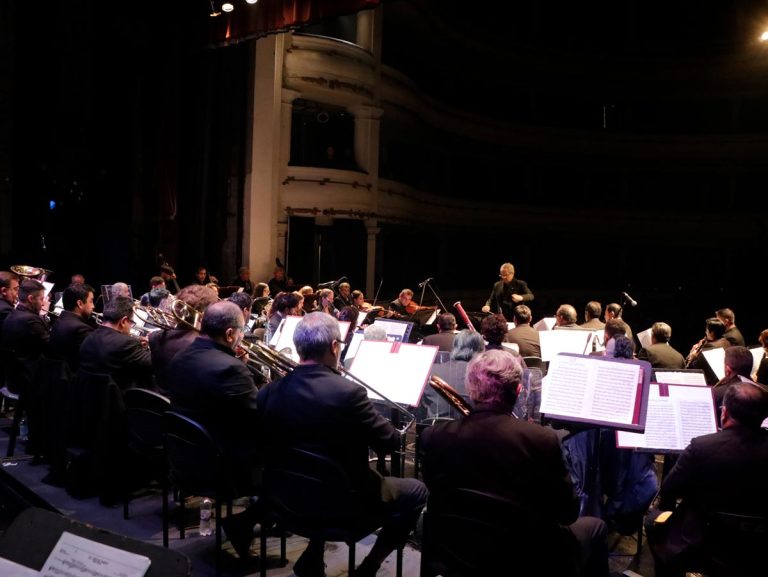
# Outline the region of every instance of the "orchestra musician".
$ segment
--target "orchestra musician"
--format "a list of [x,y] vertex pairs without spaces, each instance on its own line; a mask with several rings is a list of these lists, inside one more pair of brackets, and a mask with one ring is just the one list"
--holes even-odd
[[420,443],[423,454],[423,475],[430,492],[435,496],[455,488],[465,488],[497,494],[523,506],[532,518],[539,519],[550,554],[548,558],[557,568],[536,559],[535,566],[541,575],[572,574],[577,566],[581,575],[607,577],[608,563],[605,547],[606,525],[602,520],[592,517],[578,517],[578,502],[575,498],[571,479],[565,465],[557,436],[552,429],[514,417],[511,413],[522,385],[523,367],[520,358],[505,350],[486,350],[473,358],[468,365],[466,381],[469,394],[474,406],[466,417],[436,424],[422,431]]
[[114,297],[107,302],[102,313],[103,323],[83,340],[79,355],[80,368],[93,373],[110,374],[117,385],[123,390],[133,387],[154,389],[154,373],[146,338],[137,338],[131,335],[131,328],[133,327],[134,303],[132,299],[125,297]]
[[334,305],[334,292],[330,289],[326,288],[320,290],[317,294],[317,299],[313,313],[317,311],[323,312],[337,318],[338,312]]
[[96,329],[96,324],[93,320],[92,314],[94,309],[94,290],[90,285],[72,283],[63,292],[62,298],[63,310],[51,329],[50,348],[53,355],[66,361],[74,373],[79,366],[79,350],[82,343],[87,336]]
[[500,280],[495,283],[490,296],[481,310],[486,313],[491,312],[502,314],[510,322],[513,317],[513,310],[516,305],[523,303],[528,303],[534,300],[534,295],[525,281],[514,278],[515,270],[512,264],[507,262],[501,265],[499,274]]
[[[268,384],[261,389],[258,396],[258,413],[261,426],[261,442],[265,448],[265,455],[278,454],[293,447],[311,444],[315,450],[338,462],[347,472],[352,483],[359,488],[361,511],[371,510],[376,515],[387,514],[372,549],[354,573],[355,577],[373,577],[385,559],[394,549],[403,545],[416,524],[427,497],[427,492],[422,482],[413,478],[384,477],[369,466],[369,447],[381,453],[396,451],[401,445],[401,433],[375,409],[364,388],[336,373],[340,350],[340,332],[337,320],[330,315],[314,312],[304,316],[295,329],[294,340],[301,362],[294,370],[282,379]],[[293,572],[299,577],[324,575],[324,541],[310,539],[308,546],[294,565]]]
[[453,350],[454,338],[457,332],[456,329],[457,324],[455,316],[450,313],[441,313],[436,320],[436,324],[438,332],[435,334],[426,336],[423,341],[423,345],[431,345],[438,346],[440,351],[449,353]]
[[705,327],[705,337],[692,347],[686,360],[686,367],[693,369],[703,369],[705,374],[705,378],[707,385],[712,386],[719,380],[707,361],[701,353],[702,351],[709,350],[716,348],[727,348],[731,345],[724,337],[726,326],[716,317],[711,317],[706,320]]
[[346,306],[352,306],[351,290],[350,283],[344,282],[338,285],[338,295],[336,295],[333,302],[334,306],[337,310],[341,310]]
[[2,337],[0,348],[3,352],[12,352],[17,358],[24,359],[32,363],[49,350],[50,334],[50,327],[41,314],[45,300],[45,286],[40,282],[33,279],[25,279],[20,284],[18,296],[19,301],[15,308],[7,316],[3,324]]
[[15,306],[18,298],[20,285],[18,275],[9,271],[0,271],[0,342],[2,342],[2,327],[5,320]]

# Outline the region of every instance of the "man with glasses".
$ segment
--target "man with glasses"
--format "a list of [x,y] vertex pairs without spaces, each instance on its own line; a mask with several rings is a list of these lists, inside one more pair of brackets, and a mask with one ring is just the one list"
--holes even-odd
[[[258,455],[259,445],[256,420],[256,400],[258,392],[251,373],[245,363],[237,358],[235,353],[243,337],[244,325],[243,311],[235,302],[219,301],[209,306],[204,313],[199,336],[189,346],[175,355],[168,368],[166,385],[171,401],[172,410],[183,414],[203,425],[222,449],[241,495],[256,494],[260,478]],[[253,527],[259,520],[261,511],[257,503],[242,513],[222,519],[222,525],[235,550],[241,558],[247,558],[253,535]]]
[[150,353],[146,345],[146,338],[140,339],[131,335],[131,330],[135,324],[133,320],[133,299],[120,296],[111,299],[106,303],[102,316],[103,324],[85,338],[80,348],[79,358],[81,369],[94,373],[109,374],[122,390],[133,387],[154,388],[153,370]]
[[503,263],[500,268],[499,280],[495,283],[490,296],[481,310],[487,313],[492,312],[501,314],[510,322],[512,321],[514,307],[520,304],[529,303],[534,300],[534,295],[525,281],[514,278],[515,272],[514,266],[510,263]]

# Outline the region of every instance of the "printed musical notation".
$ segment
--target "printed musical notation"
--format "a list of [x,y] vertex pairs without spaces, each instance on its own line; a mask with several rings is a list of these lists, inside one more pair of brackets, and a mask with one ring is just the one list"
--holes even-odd
[[50,554],[39,574],[44,577],[143,577],[151,564],[150,558],[96,542],[73,534],[68,532],[64,532]]

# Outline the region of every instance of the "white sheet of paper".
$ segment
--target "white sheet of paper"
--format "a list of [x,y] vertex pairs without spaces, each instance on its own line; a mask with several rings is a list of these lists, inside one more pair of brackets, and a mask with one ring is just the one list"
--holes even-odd
[[754,374],[757,370],[763,358],[766,350],[761,347],[755,347],[749,349],[752,354],[753,358],[753,365],[752,370],[750,374]]
[[721,347],[701,351],[702,354],[718,379],[723,379],[725,375],[724,361],[725,357],[725,349]]
[[368,341],[362,340],[350,367],[349,372],[378,391],[379,395],[367,389],[369,398],[381,399],[381,395],[396,403],[418,406],[439,347],[430,345],[421,345],[383,341]]
[[565,329],[561,330],[542,331],[539,336],[540,340],[541,356],[543,361],[550,361],[560,353],[589,354],[592,350],[592,339],[601,337],[604,332],[600,330],[594,331],[574,329]]
[[282,320],[279,328],[272,337],[270,344],[279,352],[286,351],[281,354],[285,354],[298,363],[300,361],[293,342],[293,334],[298,323],[303,317],[299,316],[287,316]]
[[[602,357],[590,356],[558,355],[550,361],[547,375],[542,384],[542,394],[540,408],[541,413],[575,418],[581,420],[614,423],[618,425],[633,425],[638,389],[641,385],[642,369],[649,364],[643,361],[625,362],[608,361]],[[572,331],[552,331],[555,333]]]
[[56,284],[48,282],[43,280],[42,284],[44,285],[45,289],[45,295],[47,296],[52,293],[51,292],[55,285]]
[[512,343],[502,342],[502,347],[509,350],[519,353],[519,344],[515,343]]
[[539,331],[545,331],[552,330],[556,323],[556,317],[544,317],[533,325],[533,329],[534,328]]
[[701,372],[676,371],[672,370],[666,371],[660,370],[656,370],[654,374],[655,376],[655,382],[669,384],[680,384],[698,386],[706,386],[706,382],[705,373]]
[[85,574],[89,577],[143,577],[149,567],[151,562],[148,557],[132,553],[84,538],[65,531],[49,555],[39,574],[43,577],[81,577]]
[[637,334],[637,337],[642,347],[646,349],[652,345],[651,334],[652,336],[652,328],[649,328]]
[[650,390],[645,433],[636,433],[617,431],[617,446],[624,448],[639,448],[663,451],[683,451],[694,437],[716,432],[717,426],[712,388],[706,387],[679,385],[668,385],[669,396],[661,397],[659,384],[652,384]]
[[17,563],[2,557],[0,557],[0,574],[4,577],[39,577],[40,573],[36,570]]

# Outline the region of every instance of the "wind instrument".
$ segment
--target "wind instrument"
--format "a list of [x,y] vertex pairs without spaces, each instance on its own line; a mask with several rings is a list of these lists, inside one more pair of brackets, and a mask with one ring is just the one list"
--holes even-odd
[[453,306],[459,314],[460,316],[467,326],[468,330],[472,332],[477,332],[471,321],[469,317],[461,304],[461,301],[456,301]]
[[467,401],[462,397],[458,391],[442,379],[434,375],[431,375],[429,381],[430,386],[453,407],[465,416],[470,415],[471,407]]

